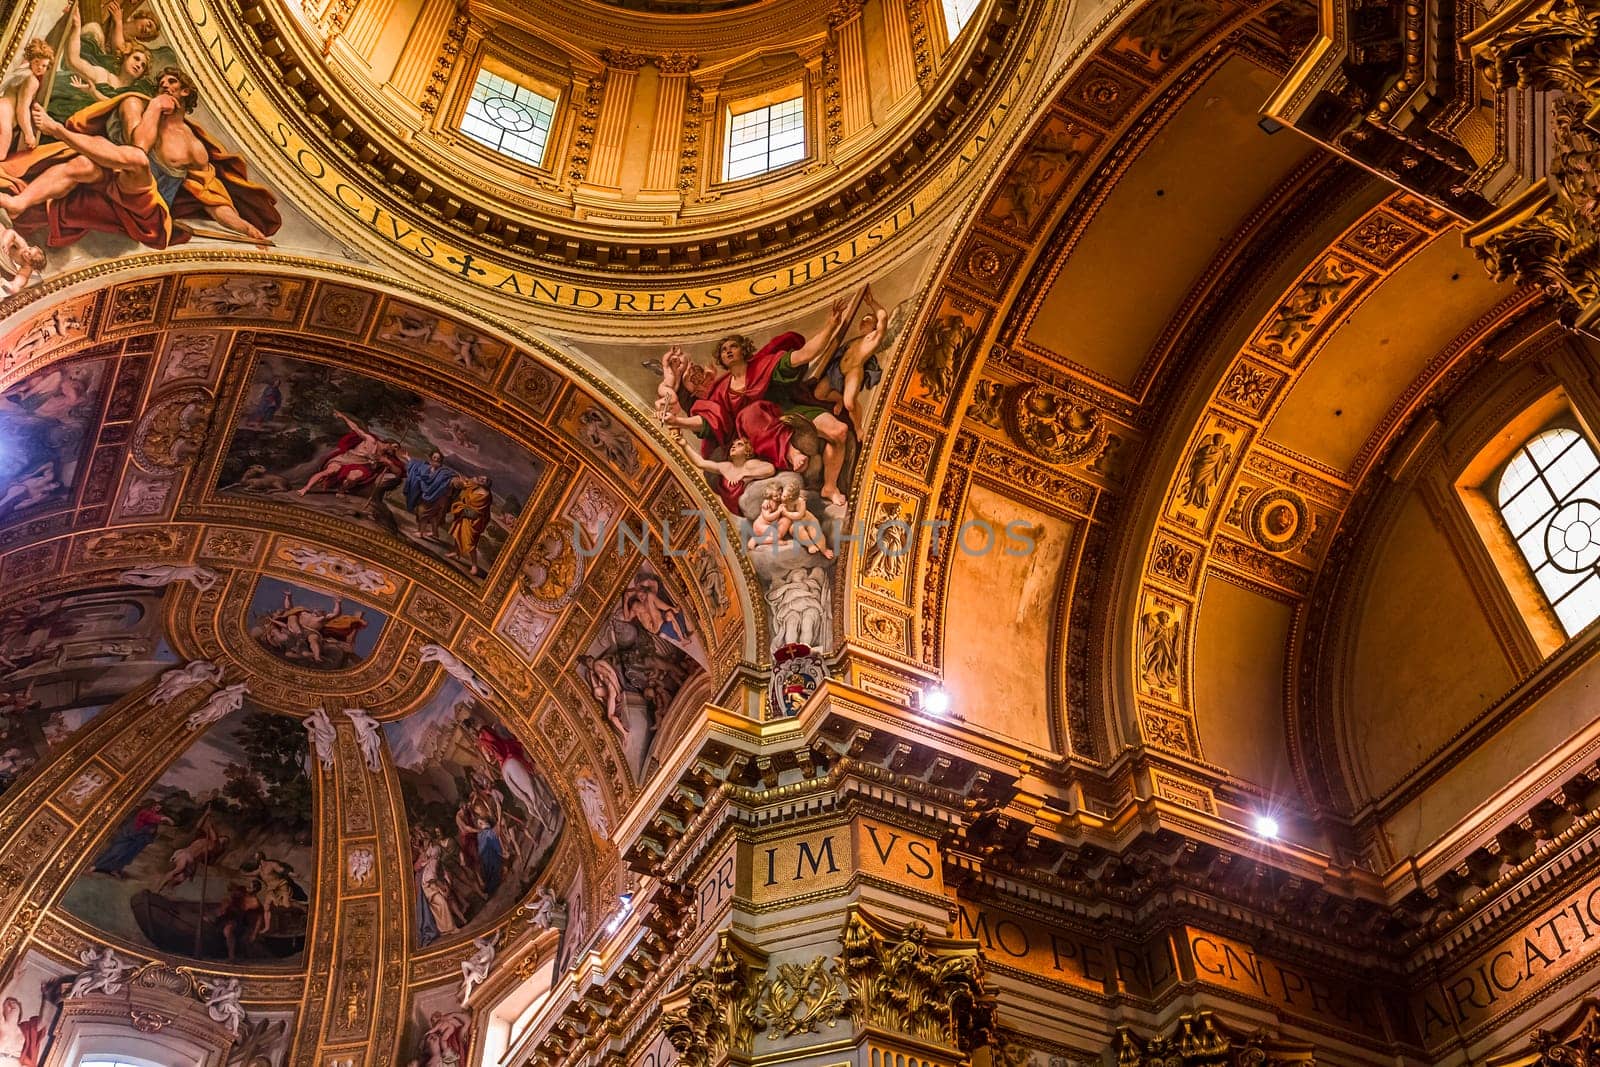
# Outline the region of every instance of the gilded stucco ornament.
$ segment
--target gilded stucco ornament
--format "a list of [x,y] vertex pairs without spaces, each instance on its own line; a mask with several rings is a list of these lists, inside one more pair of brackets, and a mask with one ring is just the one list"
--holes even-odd
[[932,935],[919,923],[896,927],[853,907],[845,923],[840,954],[777,964],[769,978],[766,954],[724,929],[719,935],[718,950],[708,965],[690,968],[678,986],[663,997],[661,1027],[687,1067],[711,1067],[730,1058],[749,1059],[758,1033],[777,1041],[834,1027],[847,1016],[858,1028],[940,1044],[964,1052],[1000,1042],[994,1016],[994,998],[986,991],[976,944]]
[[842,950],[833,962],[848,992],[844,1006],[858,1026],[883,1030],[968,1051],[989,1043],[993,1035],[993,1003],[984,986],[982,964],[975,945],[931,935],[919,922],[896,929],[853,907],[845,925]]
[[1067,464],[1086,460],[1097,453],[1106,440],[1106,424],[1094,408],[1048,389],[1033,384],[1017,390],[1010,398],[1004,409],[1007,428],[1018,443],[1040,458],[1055,464]]
[[1600,1061],[1600,1001],[1590,996],[1560,1025],[1552,1029],[1535,1029],[1528,1038],[1527,1052],[1497,1057],[1489,1061],[1492,1067],[1590,1067]]
[[1263,1030],[1245,1032],[1226,1026],[1210,1010],[1181,1015],[1166,1034],[1143,1039],[1126,1027],[1119,1027],[1114,1044],[1117,1067],[1288,1067],[1292,1065],[1315,1067],[1315,1054],[1311,1046],[1277,1039]]
[[1600,252],[1596,252],[1600,231],[1600,138],[1586,120],[1595,100],[1567,95],[1551,105],[1551,157],[1546,180],[1534,184],[1466,233],[1466,239],[1498,279],[1539,285],[1562,305],[1561,320],[1575,329],[1594,332],[1596,319],[1600,317]]
[[725,1060],[731,1051],[748,1055],[755,1035],[762,1025],[757,1012],[763,985],[766,956],[728,930],[718,934],[718,949],[708,965],[689,968],[680,984],[663,996],[660,1026],[676,1050],[684,1067],[710,1067]]
[[1532,92],[1554,94],[1549,102],[1549,159],[1547,173],[1466,231],[1466,239],[1497,278],[1537,284],[1562,303],[1562,322],[1590,333],[1600,315],[1600,254],[1595,251],[1600,229],[1600,138],[1593,123],[1600,103],[1600,5],[1587,0],[1526,0],[1506,6],[1462,40],[1492,85],[1503,93]]

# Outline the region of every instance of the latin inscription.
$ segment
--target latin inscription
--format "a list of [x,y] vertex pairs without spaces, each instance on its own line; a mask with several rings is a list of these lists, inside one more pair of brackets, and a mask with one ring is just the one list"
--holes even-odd
[[1217,934],[1188,928],[1185,941],[1197,981],[1259,998],[1306,1018],[1333,1020],[1380,1037],[1385,1033],[1379,1004],[1370,989],[1309,972],[1259,954],[1249,946]]
[[1009,966],[1083,990],[1106,994],[1122,992],[1151,997],[1177,979],[1170,943],[1161,940],[1145,946],[1079,936],[1067,931],[1049,928],[1026,917],[957,899],[956,938],[977,941],[986,960]]
[[1535,993],[1600,948],[1600,884],[1593,884],[1580,891],[1412,999],[1412,1013],[1424,1044],[1439,1044],[1490,1019]]
[[344,180],[342,173],[299,137],[274,104],[252,82],[232,47],[216,26],[209,0],[185,0],[186,11],[206,50],[242,105],[269,135],[283,157],[358,225],[416,261],[474,284],[542,307],[559,307],[614,314],[684,314],[747,303],[792,289],[845,267],[887,241],[928,211],[943,193],[971,169],[1019,97],[1044,45],[1037,35],[1027,47],[1018,68],[977,131],[936,175],[868,228],[847,241],[793,265],[738,281],[691,288],[643,290],[580,286],[502,264],[457,247],[441,234],[423,232]]

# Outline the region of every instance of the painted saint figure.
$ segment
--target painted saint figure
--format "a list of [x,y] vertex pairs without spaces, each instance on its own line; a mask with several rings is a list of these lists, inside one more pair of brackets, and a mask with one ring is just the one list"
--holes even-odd
[[461,721],[461,728],[474,738],[480,753],[488,764],[499,769],[501,780],[546,833],[553,829],[535,783],[531,763],[521,743],[511,736],[503,734],[490,725],[468,717]]
[[472,577],[482,577],[486,574],[479,564],[479,543],[488,525],[491,515],[492,496],[489,477],[485,474],[472,477],[458,477],[451,484],[457,493],[448,513],[450,539],[455,547],[445,555],[466,565]]
[[6,997],[0,1004],[0,1067],[37,1067],[39,1056],[45,1035],[41,1017],[36,1015],[28,1019],[23,1019],[23,1007],[21,1001],[14,997]]
[[92,870],[98,873],[110,874],[119,879],[126,879],[125,869],[158,836],[160,825],[173,825],[173,820],[164,814],[159,801],[150,800],[141,805],[127,825],[111,841],[94,862]]
[[327,491],[330,486],[339,497],[392,480],[404,471],[404,452],[396,442],[384,440],[371,433],[342,411],[334,413],[349,428],[316,471],[297,492],[301,497],[313,491]]
[[130,91],[83,109],[61,124],[35,102],[31,113],[37,130],[55,141],[15,155],[0,164],[0,186],[9,185],[11,192],[0,192],[0,205],[18,230],[47,229],[47,243],[54,248],[72,244],[91,232],[121,233],[144,246],[161,249],[190,240],[194,230],[184,221],[205,216],[234,233],[263,244],[282,224],[271,193],[247,180],[244,162],[226,152],[189,118],[199,98],[191,77],[173,66],[158,73],[154,97]]
[[406,508],[416,517],[418,537],[438,538],[441,524],[450,509],[454,484],[459,476],[455,471],[444,465],[442,454],[436,450],[431,452],[427,460],[412,459],[406,465],[403,487]]
[[229,840],[227,836],[217,835],[209,812],[202,816],[195,831],[196,835],[187,846],[174,850],[169,860],[170,868],[157,887],[157,893],[177,887],[192,879],[198,870],[214,862],[221,857],[226,850]]
[[424,946],[458,929],[461,920],[450,891],[449,877],[443,868],[444,843],[435,835],[417,827],[412,834],[413,863],[418,889],[419,942]]
[[273,909],[277,908],[280,914],[307,900],[309,894],[294,880],[294,868],[284,861],[270,858],[258,850],[250,863],[240,868],[245,873],[253,874],[258,884],[255,895],[260,905],[260,920],[256,933],[269,933],[272,929]]
[[[33,124],[32,107],[55,59],[55,51],[45,39],[35,38],[25,45],[23,55],[24,67],[0,84],[0,159],[8,155],[14,142],[20,150],[26,151],[37,147],[40,133]],[[74,17],[77,9],[73,6]]]
[[[718,341],[715,359],[725,370],[712,383],[705,397],[695,401],[686,415],[674,396],[658,395],[657,413],[667,425],[693,431],[702,438],[701,455],[709,459],[717,448],[725,449],[739,436],[749,441],[754,455],[782,470],[805,471],[810,458],[794,443],[793,419],[808,421],[823,440],[823,480],[821,494],[830,504],[846,503],[838,484],[850,427],[816,401],[804,381],[804,368],[826,351],[837,333],[845,311],[845,300],[834,303],[825,326],[809,340],[794,332],[783,333],[758,350],[748,337],[733,334]],[[682,348],[674,348],[663,357],[663,366],[682,366]]]

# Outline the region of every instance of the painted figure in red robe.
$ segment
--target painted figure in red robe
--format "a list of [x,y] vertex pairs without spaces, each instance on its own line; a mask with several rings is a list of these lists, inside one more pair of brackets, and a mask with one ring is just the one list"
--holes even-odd
[[[850,427],[815,399],[813,388],[806,381],[805,367],[827,351],[838,332],[847,302],[835,302],[825,325],[808,340],[794,331],[778,335],[757,351],[750,338],[733,334],[718,341],[716,358],[724,370],[685,414],[668,389],[659,391],[658,414],[666,425],[693,431],[701,437],[701,455],[707,458],[741,438],[749,442],[753,455],[780,470],[805,471],[810,458],[794,444],[794,426],[809,421],[823,441],[823,498],[834,505],[846,503],[838,484]],[[676,347],[663,356],[663,366],[668,374],[685,363],[682,349]]]

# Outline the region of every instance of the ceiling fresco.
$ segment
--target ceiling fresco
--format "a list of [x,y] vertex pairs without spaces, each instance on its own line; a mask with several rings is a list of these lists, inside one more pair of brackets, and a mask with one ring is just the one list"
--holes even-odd
[[[49,959],[75,959],[82,944],[109,943],[131,958],[167,958],[245,977],[262,1025],[290,1020],[340,1041],[399,1023],[373,994],[374,977],[428,982],[478,938],[527,920],[519,905],[549,895],[566,954],[575,954],[615,903],[620,870],[610,835],[662,750],[693,726],[717,676],[748,649],[746,605],[765,603],[734,542],[681,522],[671,540],[618,538],[692,509],[694,487],[619,412],[619,399],[563,379],[534,349],[343,275],[202,270],[120,281],[89,295],[62,294],[11,320],[0,421],[10,491],[0,511],[0,582],[17,593],[0,613],[0,804],[13,813],[47,810],[74,857],[54,884],[39,883],[33,941]],[[306,975],[332,971],[335,990],[317,1004]],[[346,960],[358,929],[374,954]]]
[[[3,285],[7,294],[96,262],[178,247],[323,251],[333,247],[324,231],[265,185],[205,103],[191,57],[180,55],[166,34],[162,16],[146,6],[132,6],[124,19],[122,5],[91,0],[87,3],[44,2],[36,5],[23,37],[24,67],[12,71],[0,116],[0,224],[4,224]],[[142,154],[128,155],[127,138],[144,121],[150,126],[150,156],[169,176],[162,187]],[[251,296],[229,292],[224,284],[206,298],[214,309]],[[172,110],[159,113],[147,107],[155,98],[174,101]]]

